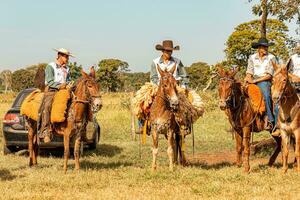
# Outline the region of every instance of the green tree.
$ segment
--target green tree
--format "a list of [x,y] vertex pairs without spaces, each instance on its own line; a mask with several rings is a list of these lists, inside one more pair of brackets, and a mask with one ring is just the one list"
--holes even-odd
[[7,90],[10,89],[11,89],[12,81],[12,72],[9,70],[5,70],[0,73],[0,77],[1,85],[5,86],[4,87],[5,93],[7,93]]
[[72,81],[76,81],[80,76],[81,78],[81,75],[82,65],[78,65],[77,62],[72,62],[74,63],[69,63],[68,66],[69,66],[69,70],[70,76]]
[[196,62],[198,63],[193,63],[191,66],[186,68],[187,72],[189,76],[189,85],[191,88],[198,89],[204,89],[207,83],[210,78],[211,74],[211,68],[207,63],[201,62]]
[[121,90],[125,83],[121,80],[124,80],[124,73],[129,71],[129,66],[127,62],[117,59],[103,59],[105,60],[101,60],[98,64],[99,69],[97,71],[97,79],[100,84],[101,88],[105,88],[107,92],[114,92],[120,90]]
[[45,63],[40,63],[38,64],[32,65],[24,69],[17,70],[12,73],[12,87],[13,91],[20,91],[24,89],[32,87],[36,87],[35,83],[36,75],[37,72],[39,68],[43,68],[43,69],[48,65]]
[[[258,40],[260,37],[260,20],[254,20],[249,22],[241,24],[236,27],[234,32],[230,35],[226,43],[226,47],[225,51],[227,60],[229,64],[233,65],[237,65],[242,67],[246,67],[248,58],[255,50],[251,48],[252,42]],[[286,60],[289,55],[289,49],[294,41],[287,35],[288,27],[284,23],[278,20],[274,19],[267,19],[267,38],[276,45],[270,47],[269,51],[279,58]]]
[[122,82],[124,83],[123,90],[126,91],[135,91],[141,88],[141,86],[145,84],[146,82],[150,82],[150,72],[145,73],[143,72],[137,72],[133,73],[124,73],[124,74]]
[[[300,4],[300,0],[259,0],[259,3],[256,3],[252,8],[252,12],[258,16],[263,15],[267,15],[269,14],[273,16],[276,16],[279,20],[284,21],[289,21],[296,20],[297,24],[300,25],[300,9],[299,11]],[[249,2],[258,2],[253,0],[249,0]]]

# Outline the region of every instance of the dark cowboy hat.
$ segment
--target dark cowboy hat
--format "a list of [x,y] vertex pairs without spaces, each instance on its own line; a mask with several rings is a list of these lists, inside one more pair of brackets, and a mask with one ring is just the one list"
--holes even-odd
[[162,46],[161,44],[158,44],[155,46],[156,50],[161,50],[159,51],[166,50],[172,51],[174,50],[178,50],[181,48],[178,46],[173,47],[173,41],[171,40],[165,40],[162,42]]
[[261,38],[257,41],[259,42],[256,42],[252,43],[252,48],[253,48],[257,49],[259,46],[263,46],[268,47],[274,45],[274,43],[269,43],[269,41],[265,38]]

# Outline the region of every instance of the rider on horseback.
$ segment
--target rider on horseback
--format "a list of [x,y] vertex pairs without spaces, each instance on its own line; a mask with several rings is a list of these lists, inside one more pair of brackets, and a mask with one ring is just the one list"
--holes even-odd
[[70,81],[69,68],[67,65],[70,57],[74,57],[69,51],[63,48],[58,49],[53,49],[58,52],[56,62],[52,62],[47,65],[45,71],[45,82],[46,86],[43,100],[42,104],[40,108],[40,115],[41,126],[39,130],[41,134],[39,136],[44,139],[44,143],[49,143],[51,140],[52,131],[50,125],[50,118],[52,103],[55,93],[60,89],[64,89]]
[[[178,50],[181,48],[178,46],[173,47],[173,41],[171,40],[166,40],[162,42],[162,45],[158,43],[155,47],[157,51],[162,51],[162,55],[152,61],[150,75],[150,79],[153,84],[158,85],[160,80],[160,75],[158,72],[157,66],[158,64],[163,71],[166,69],[169,71],[174,65],[175,63],[176,67],[176,68],[173,74],[174,77],[177,81],[181,87],[187,89],[189,80],[188,81],[188,76],[184,67],[180,59],[171,56],[174,50]],[[139,122],[140,133],[142,127],[144,123],[144,120],[140,119],[139,118],[138,124]]]
[[300,98],[300,42],[299,42],[294,50],[294,54],[290,57],[290,62],[288,68],[289,66],[289,76],[291,79],[292,84],[296,90],[297,92],[298,98]]
[[249,57],[247,70],[245,79],[246,83],[255,84],[259,87],[264,97],[265,104],[267,117],[265,119],[265,129],[272,130],[275,125],[275,121],[272,109],[273,108],[271,96],[271,82],[274,71],[273,67],[272,62],[277,63],[276,57],[268,52],[268,47],[274,44],[268,42],[267,38],[259,38],[258,42],[252,43],[252,48],[257,49],[257,53],[254,54]]

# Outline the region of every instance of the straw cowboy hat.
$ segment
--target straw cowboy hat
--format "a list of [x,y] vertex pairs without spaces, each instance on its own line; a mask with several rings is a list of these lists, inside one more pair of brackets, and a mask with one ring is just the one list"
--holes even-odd
[[180,47],[178,45],[174,47],[173,46],[173,41],[171,40],[165,40],[162,42],[162,46],[161,44],[158,44],[155,46],[156,50],[162,51],[163,50],[171,51],[176,50],[180,50]]
[[263,46],[268,47],[274,45],[274,43],[269,43],[269,41],[265,38],[261,38],[257,41],[259,42],[256,42],[252,43],[252,48],[253,48],[257,49],[259,46]]
[[67,49],[63,48],[59,48],[59,49],[54,48],[53,50],[57,52],[71,57],[76,57],[74,55],[70,53]]

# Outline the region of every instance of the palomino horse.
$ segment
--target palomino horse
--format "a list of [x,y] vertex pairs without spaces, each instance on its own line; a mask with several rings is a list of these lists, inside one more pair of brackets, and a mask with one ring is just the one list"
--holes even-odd
[[[219,88],[219,92],[220,100],[219,105],[222,111],[224,110],[229,119],[231,125],[234,131],[236,143],[237,160],[236,163],[240,167],[242,163],[242,154],[244,151],[244,171],[249,173],[250,169],[249,161],[250,151],[250,144],[251,132],[259,132],[264,130],[264,122],[263,118],[255,113],[250,102],[249,98],[244,94],[242,86],[240,82],[236,80],[234,76],[238,71],[238,69],[226,72],[220,67],[218,67],[218,72],[220,77]],[[269,166],[273,165],[277,157],[280,152],[281,145],[281,141],[279,137],[273,137],[277,144],[277,146],[274,152],[269,161]]]
[[[101,98],[99,94],[99,87],[95,79],[95,72],[92,67],[90,75],[89,75],[82,71],[82,77],[78,80],[76,85],[72,89],[72,97],[70,100],[67,112],[67,116],[65,121],[61,123],[56,123],[52,124],[53,129],[55,133],[64,137],[64,171],[67,172],[67,164],[70,152],[70,138],[74,136],[76,137],[74,149],[75,165],[75,170],[80,168],[79,162],[80,150],[81,139],[85,137],[84,132],[86,124],[88,119],[91,119],[92,114],[100,110],[101,106]],[[26,117],[27,125],[28,129],[29,151],[29,166],[37,165],[38,147],[37,122],[31,119]]]
[[[176,134],[180,134],[179,128],[176,122],[174,113],[178,109],[179,103],[178,93],[176,88],[177,84],[173,74],[176,68],[176,65],[173,66],[169,72],[167,70],[163,71],[158,64],[157,66],[158,71],[161,77],[156,96],[150,110],[150,118],[151,128],[153,140],[153,156],[152,169],[155,170],[157,165],[156,164],[157,157],[158,151],[158,146],[159,134],[164,134],[168,141],[168,147],[167,151],[169,159],[169,166],[170,170],[174,170],[173,169],[174,158],[176,159],[177,151],[174,143],[176,136]],[[183,158],[186,157],[183,155],[179,155]],[[182,150],[180,154],[185,154]],[[174,149],[176,152],[174,157]]]
[[288,149],[290,140],[290,136],[294,136],[295,140],[295,155],[297,163],[297,171],[300,172],[300,111],[300,103],[296,91],[291,84],[288,77],[288,69],[289,63],[287,66],[279,67],[274,64],[272,65],[277,69],[275,73],[273,78],[272,97],[274,102],[278,102],[279,108],[278,126],[279,126],[281,133],[282,142],[283,164],[283,172],[285,173],[288,168],[288,157],[289,151]]

